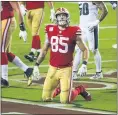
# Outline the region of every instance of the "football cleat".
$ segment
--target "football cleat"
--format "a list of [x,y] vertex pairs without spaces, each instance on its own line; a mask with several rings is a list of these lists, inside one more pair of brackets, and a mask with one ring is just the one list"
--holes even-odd
[[27,55],[24,55],[25,58],[31,62],[35,61],[34,60],[34,54],[35,53],[31,52]]
[[94,80],[98,79],[102,79],[103,77],[103,76],[102,72],[95,72],[97,73],[93,76],[89,78]]
[[59,87],[55,89],[53,94],[53,98],[54,98],[58,95],[59,95],[61,91],[60,88],[61,87]]
[[80,95],[87,101],[91,101],[91,97],[90,93],[88,93],[84,87],[84,86],[81,85],[79,86],[74,89],[79,90],[80,90]]
[[32,83],[32,78],[33,68],[29,68],[25,71],[27,72],[24,72],[24,73],[27,78],[28,79],[27,84],[29,87]]
[[34,60],[37,60],[38,57],[40,53],[41,52],[37,52],[37,56],[34,56]]
[[1,87],[8,87],[9,86],[9,82],[6,80],[2,78],[1,79]]

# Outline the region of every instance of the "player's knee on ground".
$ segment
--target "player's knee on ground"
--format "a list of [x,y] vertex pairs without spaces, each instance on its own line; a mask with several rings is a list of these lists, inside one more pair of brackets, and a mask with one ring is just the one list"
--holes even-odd
[[51,102],[52,100],[52,98],[44,98],[43,96],[42,100],[45,102]]
[[42,99],[44,102],[48,102],[52,101],[52,98],[44,95],[42,95]]
[[69,103],[69,92],[67,91],[61,91],[60,96],[60,102],[64,104]]
[[42,100],[46,102],[51,101],[52,101],[52,96],[51,98],[52,94],[51,96],[52,92],[53,91],[48,90],[44,90],[43,88],[42,96]]

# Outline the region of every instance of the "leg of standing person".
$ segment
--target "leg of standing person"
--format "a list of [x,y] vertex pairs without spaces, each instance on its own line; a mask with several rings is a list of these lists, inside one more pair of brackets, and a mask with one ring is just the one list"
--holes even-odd
[[96,74],[93,76],[89,78],[91,79],[98,79],[103,78],[103,76],[101,66],[101,57],[100,53],[98,49],[98,39],[99,29],[98,31],[99,27],[96,27],[92,33],[88,31],[88,35],[87,33],[88,39],[88,43],[90,51],[92,51],[93,55],[94,53],[94,57],[96,68]]
[[[32,61],[37,58],[40,53],[41,49],[41,42],[39,34],[39,29],[43,19],[43,9],[33,9],[35,10],[28,11],[27,18],[27,23],[31,29],[32,31],[32,46],[31,51],[28,55],[24,55],[26,56],[24,57],[30,61]],[[37,55],[35,58],[35,54],[37,51]]]
[[1,47],[1,51],[0,49],[1,53],[1,62],[2,74],[1,85],[4,86],[8,86],[9,85],[8,80],[8,60],[6,52],[8,46],[11,38],[12,33],[12,29],[13,31],[15,29],[15,25],[14,18],[7,18],[9,19],[2,20],[2,34]]

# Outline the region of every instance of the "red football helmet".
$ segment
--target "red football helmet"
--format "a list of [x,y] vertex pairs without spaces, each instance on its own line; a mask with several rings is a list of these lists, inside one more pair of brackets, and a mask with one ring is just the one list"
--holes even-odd
[[66,8],[60,7],[62,8],[58,8],[55,13],[56,21],[57,24],[61,26],[65,26],[69,25],[70,21],[70,16],[69,12]]

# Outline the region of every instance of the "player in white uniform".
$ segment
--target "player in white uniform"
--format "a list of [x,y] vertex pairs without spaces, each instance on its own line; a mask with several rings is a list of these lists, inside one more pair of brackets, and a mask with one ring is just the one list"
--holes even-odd
[[[88,46],[90,51],[94,54],[94,58],[96,67],[96,74],[93,76],[89,78],[91,79],[96,79],[103,78],[103,76],[101,66],[101,56],[98,49],[98,38],[99,28],[99,24],[106,16],[108,12],[107,8],[103,2],[102,1],[92,2],[82,1],[84,2],[79,2],[78,5],[79,3],[80,15],[80,26],[82,30],[84,38],[83,40],[86,42],[88,42]],[[73,66],[73,79],[76,79],[77,78],[77,74],[79,63],[80,65],[82,53],[80,49],[76,46],[75,50],[76,52],[74,59]],[[81,71],[87,71],[85,70],[86,68],[85,64],[82,65],[85,67],[80,68],[79,71],[81,74]],[[99,10],[101,10],[101,14],[99,16],[98,11]],[[80,76],[84,76],[82,75],[80,74]]]

